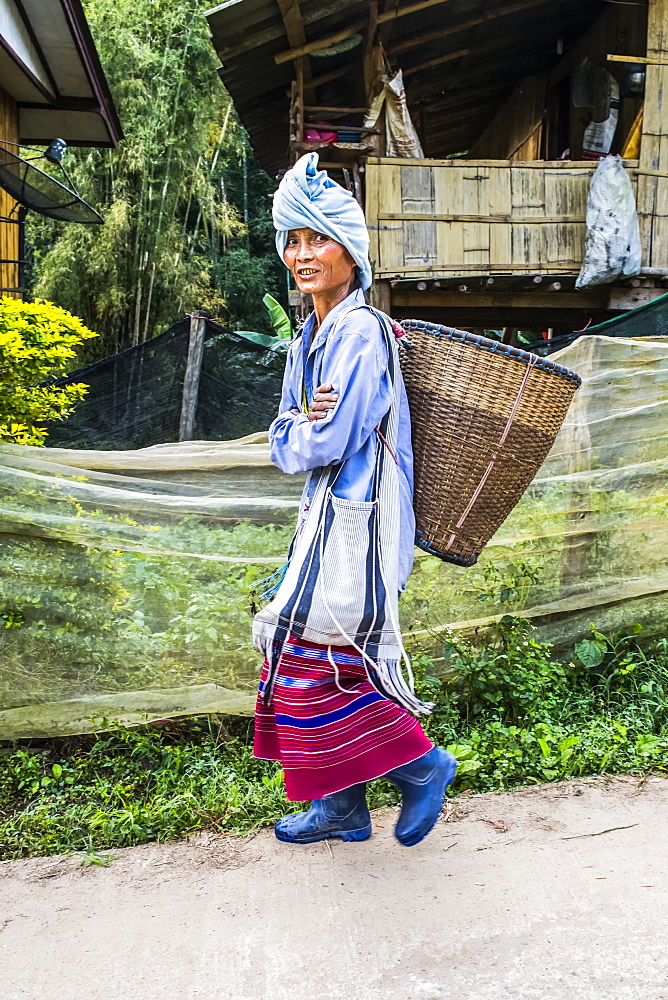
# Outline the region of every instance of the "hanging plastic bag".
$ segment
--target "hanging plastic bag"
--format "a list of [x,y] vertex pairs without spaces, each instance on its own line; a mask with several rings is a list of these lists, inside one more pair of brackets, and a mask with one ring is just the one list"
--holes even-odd
[[602,159],[591,181],[586,212],[587,232],[583,264],[576,285],[577,290],[610,282],[620,276],[632,276],[639,273],[641,266],[641,248],[638,219],[632,185],[619,156],[610,156]]

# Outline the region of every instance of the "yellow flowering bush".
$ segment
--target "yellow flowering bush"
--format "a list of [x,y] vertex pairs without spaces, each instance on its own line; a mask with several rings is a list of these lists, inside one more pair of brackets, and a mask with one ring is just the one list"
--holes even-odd
[[47,434],[41,423],[66,418],[89,388],[83,384],[74,384],[61,387],[43,384],[46,380],[66,373],[69,364],[76,356],[76,348],[85,340],[98,336],[86,327],[78,317],[46,300],[27,302],[3,296],[0,300],[0,440],[25,445],[43,445]]

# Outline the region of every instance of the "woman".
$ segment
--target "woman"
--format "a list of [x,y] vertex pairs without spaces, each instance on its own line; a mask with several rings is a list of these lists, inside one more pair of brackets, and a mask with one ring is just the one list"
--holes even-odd
[[418,843],[434,826],[457,765],[452,755],[433,746],[411,713],[430,712],[403,677],[402,661],[407,664],[397,621],[397,600],[411,570],[413,558],[412,461],[409,411],[390,320],[367,305],[363,291],[372,283],[365,216],[353,197],[317,168],[317,153],[303,156],[284,177],[273,200],[277,248],[300,290],[312,294],[314,310],[293,342],[287,359],[280,413],[269,430],[271,460],[286,474],[309,472],[287,570],[274,599],[255,617],[254,642],[265,657],[256,711],[255,756],[282,762],[288,799],[313,801],[309,810],[282,818],[275,826],[278,840],[305,844],[331,837],[357,842],[371,836],[371,821],[365,797],[366,783],[383,775],[402,791],[402,808],[395,835],[407,847]]

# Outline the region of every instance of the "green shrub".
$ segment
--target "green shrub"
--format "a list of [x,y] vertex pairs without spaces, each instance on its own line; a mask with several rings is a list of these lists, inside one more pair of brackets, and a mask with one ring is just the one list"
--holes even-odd
[[113,726],[108,735],[53,745],[49,754],[20,750],[13,753],[0,773],[0,817],[10,811],[11,818],[0,823],[0,856],[15,857],[97,849],[170,839],[205,826],[246,831],[279,816],[285,809],[282,774],[273,763],[255,760],[247,743],[212,724],[174,724],[160,731],[132,731]]
[[[668,767],[668,641],[662,638],[648,651],[639,646],[641,627],[635,626],[608,639],[592,628],[592,639],[576,645],[576,662],[565,663],[551,658],[551,645],[537,642],[531,622],[509,616],[486,632],[480,647],[449,637],[445,650],[454,674],[446,685],[429,676],[429,660],[419,663],[424,691],[436,697],[436,708],[426,727],[432,740],[449,748],[459,759],[458,787],[484,791],[607,771],[632,772]],[[600,656],[590,657],[587,644],[592,641],[601,645]]]
[[65,418],[87,391],[87,385],[75,384],[63,387],[43,386],[44,379],[64,373],[69,362],[76,357],[76,347],[97,335],[85,327],[76,316],[46,301],[26,302],[3,296],[0,300],[0,439],[26,445],[43,445],[47,432],[38,425],[42,422]]

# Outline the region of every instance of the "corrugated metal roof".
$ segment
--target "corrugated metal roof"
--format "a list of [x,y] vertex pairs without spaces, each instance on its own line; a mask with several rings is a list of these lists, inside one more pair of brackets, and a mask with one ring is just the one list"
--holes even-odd
[[[439,157],[471,147],[515,85],[525,76],[550,68],[607,6],[603,0],[487,0],[445,0],[384,22],[384,46],[393,68],[403,70],[409,106],[428,156]],[[287,165],[289,89],[296,72],[292,62],[275,63],[275,56],[290,48],[277,0],[230,0],[207,13],[213,43],[222,61],[220,72],[262,165],[273,175]],[[316,87],[317,105],[363,106],[363,43],[350,51],[327,57],[309,56],[311,75],[316,78],[341,71],[337,78]],[[345,28],[370,14],[367,0],[301,0],[300,11],[307,43]],[[379,10],[414,8],[415,0],[388,0]]]

